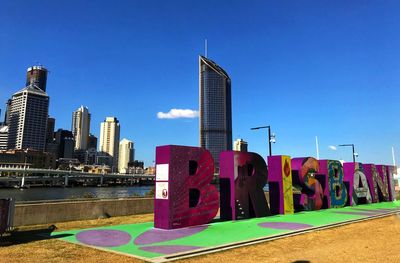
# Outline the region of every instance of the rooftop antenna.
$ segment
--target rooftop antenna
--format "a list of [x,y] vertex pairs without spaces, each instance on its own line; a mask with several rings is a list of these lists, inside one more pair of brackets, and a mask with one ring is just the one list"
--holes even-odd
[[207,44],[207,39],[205,39],[205,57],[207,58],[208,49]]

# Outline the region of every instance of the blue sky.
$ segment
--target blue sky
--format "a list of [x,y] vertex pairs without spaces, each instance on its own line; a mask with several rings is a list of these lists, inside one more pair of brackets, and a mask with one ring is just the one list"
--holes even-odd
[[329,150],[327,146],[354,142],[361,162],[391,163],[391,147],[394,146],[400,162],[399,120],[400,78],[400,1],[164,1],[38,1],[0,0],[0,103],[3,115],[5,101],[24,85],[26,68],[38,62],[50,69],[47,88],[50,99],[50,115],[56,118],[56,128],[70,128],[72,111],[83,105],[88,106],[92,115],[91,132],[98,136],[101,122],[107,116],[116,116],[121,122],[121,137],[135,141],[136,157],[150,165],[154,159],[156,146],[169,144],[198,145],[198,119],[157,119],[157,112],[167,112],[173,108],[198,110],[198,55],[204,53],[204,38],[208,39],[208,56],[226,70],[232,79],[233,138],[241,137],[249,142],[249,150],[267,156],[266,130],[250,131],[251,127],[270,124],[276,134],[277,143],[273,145],[273,154],[285,154],[293,157],[315,156],[315,135],[320,139],[320,158],[327,158],[351,160],[351,149]]

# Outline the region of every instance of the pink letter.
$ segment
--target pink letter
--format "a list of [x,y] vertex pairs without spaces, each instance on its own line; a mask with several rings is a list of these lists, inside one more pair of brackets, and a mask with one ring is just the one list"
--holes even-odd
[[217,189],[210,183],[213,178],[214,166],[213,159],[210,152],[202,148],[195,147],[175,146],[170,145],[156,147],[156,176],[154,213],[154,223],[156,228],[169,229],[180,228],[208,223],[214,218],[218,211],[219,201],[219,195]]
[[344,177],[343,166],[339,161],[333,160],[319,160],[320,169],[318,173],[326,175],[327,185],[324,189],[324,194],[328,201],[328,207],[343,207],[346,205],[348,198],[347,190],[345,184],[343,183]]
[[368,186],[368,181],[363,169],[363,164],[350,162],[351,163],[344,163],[343,168],[344,166],[344,176],[345,176],[344,180],[348,187],[349,205],[353,206],[359,204],[363,204],[372,203],[371,191]]
[[364,171],[368,181],[370,188],[373,202],[388,201],[389,199],[389,195],[387,185],[387,179],[388,178],[379,176],[378,172],[375,165],[373,164],[364,164]]
[[[388,165],[386,166],[387,174],[386,172],[387,177],[388,187],[389,191],[390,201],[394,201],[396,200],[395,183],[394,175],[397,175],[397,167],[395,166]],[[379,168],[378,171],[379,173]]]
[[296,210],[303,208],[306,210],[317,210],[321,209],[323,205],[324,193],[321,185],[316,178],[316,176],[319,170],[319,166],[318,162],[315,158],[309,157],[304,158],[294,158],[291,160],[292,168],[293,183],[301,188],[302,193],[300,196],[296,195],[294,201]]
[[293,196],[292,185],[292,181],[291,160],[289,156],[268,156],[268,170],[269,176],[268,180],[269,188],[270,205],[271,213],[274,214],[294,214]]
[[259,154],[249,152],[225,151],[220,154],[220,191],[221,195],[220,216],[221,220],[233,220],[245,218],[262,217],[270,215],[269,209],[263,189],[268,180],[267,167],[263,158]]

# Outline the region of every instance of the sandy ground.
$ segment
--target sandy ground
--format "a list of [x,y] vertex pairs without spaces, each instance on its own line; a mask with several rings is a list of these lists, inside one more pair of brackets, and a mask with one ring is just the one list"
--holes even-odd
[[[371,220],[326,230],[314,232],[249,246],[234,249],[179,261],[182,262],[306,262],[400,262],[400,216],[391,216],[383,218]],[[50,226],[36,226],[20,229],[21,233],[11,237],[2,238],[0,245],[0,262],[21,262],[25,263],[36,262],[83,262],[87,263],[94,262],[142,262],[142,261],[126,256],[85,247],[53,239],[41,240],[33,240],[28,238],[30,232],[44,231]],[[62,230],[128,223],[146,222],[152,220],[152,214],[134,216],[64,223],[56,224],[57,230]]]

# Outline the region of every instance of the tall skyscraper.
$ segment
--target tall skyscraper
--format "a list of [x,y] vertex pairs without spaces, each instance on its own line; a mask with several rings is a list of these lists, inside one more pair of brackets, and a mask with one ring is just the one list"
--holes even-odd
[[27,69],[27,71],[26,86],[33,85],[45,92],[46,92],[46,87],[48,70],[45,67],[41,66],[32,66]]
[[219,153],[226,150],[232,150],[232,124],[231,101],[231,81],[227,73],[219,66],[214,62],[202,56],[199,56],[199,91],[200,99],[199,103],[200,111],[200,146],[210,151],[214,159],[217,172],[219,168]]
[[15,93],[12,97],[9,109],[9,126],[8,147],[11,149],[33,149],[41,151],[45,151],[46,134],[47,120],[48,116],[49,98],[47,94],[41,89],[34,84],[32,84]]
[[100,132],[100,142],[99,151],[108,154],[113,157],[112,165],[114,169],[118,168],[119,141],[120,137],[120,125],[118,120],[114,117],[107,117],[104,122],[101,123]]
[[87,107],[82,106],[72,113],[72,132],[74,136],[75,142],[75,149],[78,150],[85,150],[88,148],[88,144],[90,131],[90,122],[91,116],[89,112]]
[[119,146],[119,157],[118,169],[119,173],[127,173],[128,171],[128,165],[129,163],[134,161],[134,143],[131,141],[124,138],[120,141]]

